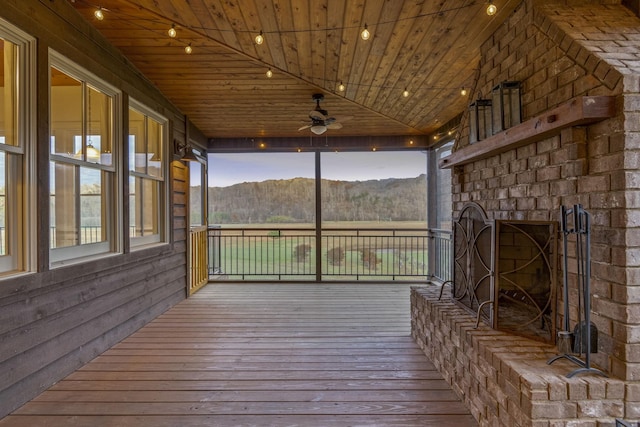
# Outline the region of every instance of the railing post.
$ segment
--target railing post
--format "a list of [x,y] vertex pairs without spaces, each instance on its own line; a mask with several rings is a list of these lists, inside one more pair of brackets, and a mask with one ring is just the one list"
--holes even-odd
[[321,205],[322,201],[321,194],[322,187],[321,180],[322,182],[321,165],[321,155],[320,150],[316,150],[315,155],[315,197],[316,195],[315,203],[315,207],[316,220],[315,224],[316,248],[316,281],[319,282],[322,280],[322,253],[323,249],[322,240],[322,218]]
[[430,281],[435,277],[435,271],[437,260],[436,246],[435,241],[436,241],[433,230],[427,228],[427,280]]

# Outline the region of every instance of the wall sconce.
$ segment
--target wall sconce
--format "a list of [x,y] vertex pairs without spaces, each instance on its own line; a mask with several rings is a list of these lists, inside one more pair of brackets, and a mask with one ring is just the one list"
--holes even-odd
[[492,101],[489,99],[478,99],[470,105],[469,110],[470,123],[469,142],[471,144],[485,139],[492,134]]
[[517,124],[521,123],[521,95],[520,97],[521,85],[519,81],[505,81],[494,87],[492,93],[493,134],[503,131]]
[[195,162],[199,161],[194,152],[192,147],[187,143],[178,140],[174,140],[174,153],[179,157],[181,161],[195,161]]

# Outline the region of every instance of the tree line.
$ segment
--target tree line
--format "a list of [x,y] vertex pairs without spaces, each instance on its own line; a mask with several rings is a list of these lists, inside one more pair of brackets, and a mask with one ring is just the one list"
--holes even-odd
[[[208,187],[209,209],[209,223],[214,224],[301,223],[315,222],[315,180],[310,178],[294,178],[288,179],[241,183],[226,187]],[[426,221],[426,174],[414,178],[394,178],[379,180],[355,181],[321,180],[322,217],[324,221]],[[191,187],[191,197],[199,200],[201,192],[199,187]]]

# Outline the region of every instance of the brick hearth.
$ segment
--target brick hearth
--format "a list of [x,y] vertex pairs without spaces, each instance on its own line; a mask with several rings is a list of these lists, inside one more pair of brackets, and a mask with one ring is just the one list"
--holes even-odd
[[579,367],[565,360],[560,360],[549,366],[546,361],[557,353],[555,347],[540,342],[494,330],[482,323],[475,329],[475,318],[451,301],[445,290],[442,300],[438,300],[440,288],[434,285],[423,287],[414,287],[411,294],[412,336],[469,408],[481,426],[536,427],[585,426],[614,426],[616,418],[623,419],[640,418],[640,384],[592,374],[578,374],[571,378],[565,376]]

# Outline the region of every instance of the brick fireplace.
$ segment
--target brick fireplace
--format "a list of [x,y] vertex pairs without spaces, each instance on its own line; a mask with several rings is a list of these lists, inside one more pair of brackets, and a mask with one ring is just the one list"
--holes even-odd
[[[504,81],[520,81],[523,122],[470,145],[468,111],[463,115],[453,151],[439,166],[451,170],[452,182],[453,219],[458,218],[470,203],[476,204],[495,225],[486,239],[497,239],[495,230],[523,222],[549,224],[558,222],[560,206],[582,205],[591,214],[590,317],[598,331],[598,346],[591,363],[609,376],[588,375],[565,376],[576,367],[564,359],[549,366],[546,362],[558,352],[553,342],[561,314],[552,311],[562,304],[558,275],[566,273],[557,265],[555,282],[536,267],[527,273],[533,281],[550,281],[549,296],[557,294],[559,301],[546,304],[547,296],[533,298],[543,313],[532,317],[545,337],[505,329],[494,304],[488,304],[479,311],[483,320],[475,329],[477,308],[484,300],[519,299],[514,287],[501,290],[497,271],[485,273],[495,283],[475,296],[466,292],[464,285],[438,301],[439,288],[435,285],[412,290],[413,337],[471,409],[482,426],[614,426],[617,419],[637,423],[640,419],[640,183],[640,29],[640,19],[618,0],[559,0],[555,2],[524,1],[482,47],[469,104]],[[509,271],[512,261],[499,259],[506,250],[493,247],[487,265]],[[567,268],[569,296],[577,292],[576,272]],[[575,247],[568,246],[566,256],[575,259]],[[468,298],[471,306],[463,308],[459,301]],[[579,309],[571,303],[568,311],[573,314]],[[564,255],[559,247],[554,259]]]
[[619,379],[588,375],[569,378],[565,375],[576,367],[564,360],[548,366],[547,361],[557,353],[555,346],[494,329],[481,322],[476,328],[476,318],[449,298],[439,299],[439,286],[414,287],[411,294],[412,336],[470,410],[481,426],[528,427],[574,426],[614,426],[616,419],[623,420],[638,416],[640,405],[640,387]]

